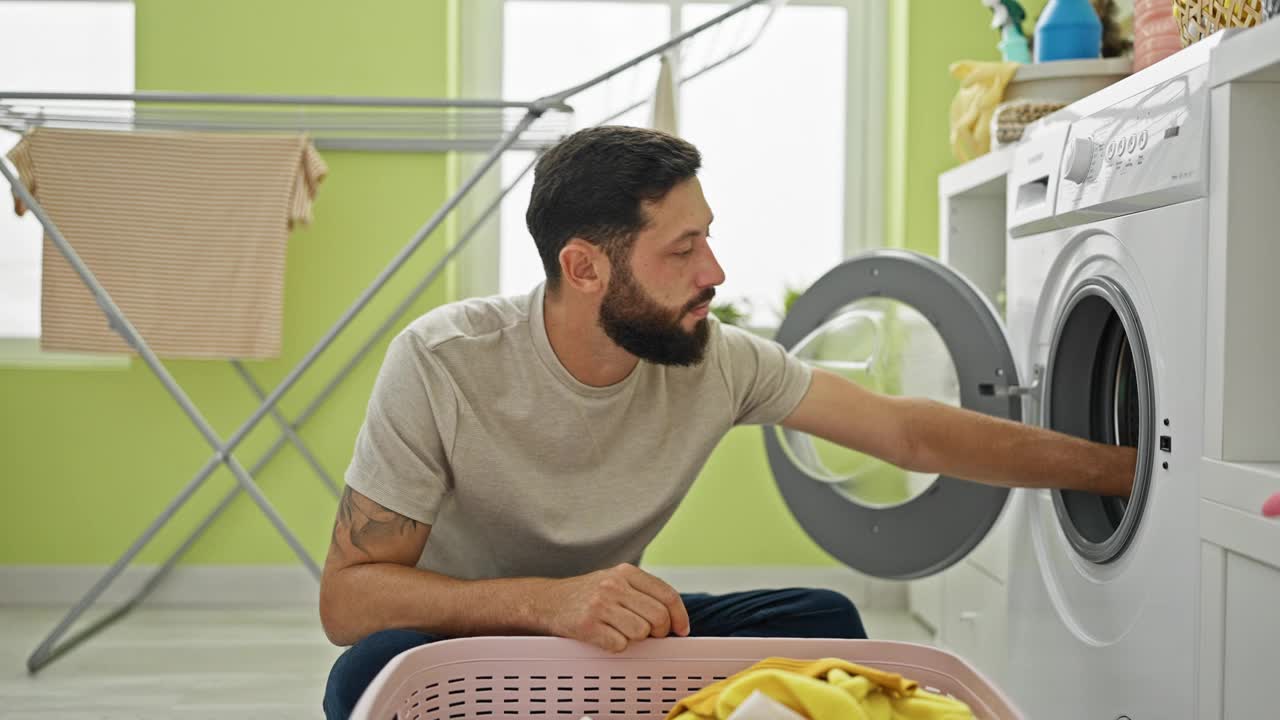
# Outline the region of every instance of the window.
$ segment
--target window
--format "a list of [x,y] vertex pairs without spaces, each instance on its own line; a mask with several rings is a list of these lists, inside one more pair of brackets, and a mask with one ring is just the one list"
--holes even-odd
[[[70,1],[66,0],[24,1],[0,0],[0,90],[18,91],[83,92],[132,92],[134,88],[134,3],[121,0]],[[7,183],[0,183],[0,340],[21,339],[32,345],[39,336],[42,227],[30,211],[19,219],[14,212]],[[0,131],[0,158],[20,140],[16,132]]]
[[[786,288],[804,289],[847,255],[879,244],[879,145],[883,63],[873,59],[881,49],[883,9],[871,0],[794,0],[780,9],[757,44],[743,55],[682,86],[679,109],[680,133],[703,151],[702,184],[716,216],[712,245],[728,275],[717,300],[746,300],[751,325],[769,327],[779,323]],[[731,8],[733,4],[667,0],[505,0],[500,16],[502,25],[501,96],[517,100],[537,97],[583,81]],[[532,182],[531,173],[508,197],[501,210],[495,290],[505,294],[524,293],[544,278],[540,262],[523,220]],[[503,157],[503,184],[513,179],[533,155],[513,152]],[[601,116],[583,103],[605,99],[580,97],[572,100],[578,123]],[[645,106],[613,122],[646,125],[649,108]]]
[[[560,91],[645,52],[671,37],[670,7],[665,4],[642,3],[551,1],[507,1],[504,10],[504,28],[502,96],[513,99],[530,99]],[[502,204],[499,244],[500,291],[503,295],[525,293],[545,277],[533,240],[527,231],[524,218],[532,187],[531,172]],[[608,98],[593,92],[590,97],[570,99],[577,118],[597,118],[612,108]],[[502,183],[505,188],[533,158],[532,152],[510,152],[502,159]],[[646,125],[648,107],[641,107],[616,120],[617,124]],[[595,105],[582,106],[583,99]]]

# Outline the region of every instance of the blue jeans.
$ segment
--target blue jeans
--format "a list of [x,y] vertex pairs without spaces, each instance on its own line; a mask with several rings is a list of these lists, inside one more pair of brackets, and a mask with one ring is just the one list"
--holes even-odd
[[[844,595],[829,590],[787,589],[742,592],[723,595],[681,594],[690,618],[691,636],[732,637],[867,638],[858,610]],[[323,703],[327,720],[346,720],[363,692],[381,669],[402,652],[444,638],[410,630],[386,630],[372,634],[346,650],[335,663],[330,673]]]

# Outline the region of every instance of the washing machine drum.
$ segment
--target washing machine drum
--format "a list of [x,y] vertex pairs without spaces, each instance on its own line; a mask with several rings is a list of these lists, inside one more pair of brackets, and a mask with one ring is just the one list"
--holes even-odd
[[1086,559],[1098,564],[1113,562],[1123,554],[1136,532],[1145,507],[1152,469],[1154,392],[1150,358],[1140,320],[1124,288],[1109,278],[1101,277],[1086,280],[1070,292],[1059,316],[1049,354],[1043,412],[1046,427],[1097,442],[1138,448],[1138,465],[1133,490],[1128,497],[1107,497],[1079,491],[1054,490],[1054,503],[1059,522],[1073,548]]
[[[954,271],[923,255],[884,249],[851,259],[831,270],[794,302],[775,338],[793,354],[811,364],[884,393],[925,397],[1011,420],[1021,420],[1021,403],[1011,389],[1017,386],[1017,371],[996,310],[981,292]],[[963,558],[985,537],[1007,501],[1009,490],[941,476],[912,473],[805,434],[776,427],[765,427],[764,438],[771,468],[788,508],[815,542],[851,568],[880,578],[907,579],[934,574]]]

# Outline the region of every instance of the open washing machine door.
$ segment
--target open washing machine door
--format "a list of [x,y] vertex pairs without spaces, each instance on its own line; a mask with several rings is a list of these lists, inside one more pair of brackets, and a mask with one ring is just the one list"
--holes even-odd
[[[923,396],[1001,418],[1021,421],[1021,392],[1010,346],[994,306],[967,279],[930,257],[899,250],[879,250],[853,258],[832,269],[792,304],[775,339],[807,362],[884,393]],[[810,435],[775,426],[764,427],[765,443],[772,471],[788,507],[806,532],[824,549],[856,571],[887,579],[911,579],[938,573],[962,559],[986,536],[1005,504],[1010,490],[947,477],[908,472]]]

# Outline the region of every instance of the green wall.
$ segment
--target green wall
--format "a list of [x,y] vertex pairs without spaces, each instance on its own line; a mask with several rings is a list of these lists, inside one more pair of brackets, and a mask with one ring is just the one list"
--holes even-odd
[[[144,365],[137,360],[125,371],[0,369],[0,470],[9,511],[0,527],[0,564],[98,564],[113,561],[207,460],[211,452]],[[451,88],[454,1],[386,0],[373,4],[328,0],[299,3],[263,3],[246,0],[137,0],[137,88],[223,92],[440,96]],[[324,152],[331,171],[316,200],[314,224],[291,235],[287,264],[283,356],[276,361],[247,363],[250,371],[268,389],[275,386],[443,201],[446,191],[445,159],[438,155],[402,155]],[[324,557],[336,501],[290,448],[258,474],[260,486],[317,559]],[[300,433],[340,483],[386,342],[378,347]],[[434,237],[284,399],[282,408],[293,418],[441,253],[442,237]],[[197,563],[289,563],[294,555],[243,494],[189,555]],[[171,372],[220,434],[230,435],[258,404],[227,362],[168,362]],[[145,563],[161,560],[234,482],[229,473],[220,469],[141,558]],[[245,441],[237,456],[248,466],[277,436],[269,418]],[[415,314],[448,298],[443,281],[414,309]]]
[[713,454],[693,488],[668,525],[653,542],[645,556],[647,565],[835,565],[835,561],[813,543],[789,514],[768,469],[761,429],[757,427],[739,427],[730,432]]
[[[890,25],[889,77],[886,149],[886,175],[885,210],[886,244],[935,255],[938,251],[938,230],[937,175],[957,164],[949,149],[949,107],[959,83],[948,73],[948,66],[957,59],[999,60],[998,33],[990,29],[991,13],[979,0],[893,0],[889,3]],[[1028,36],[1034,31],[1033,21],[1047,0],[1022,0],[1029,16],[1023,27]]]

